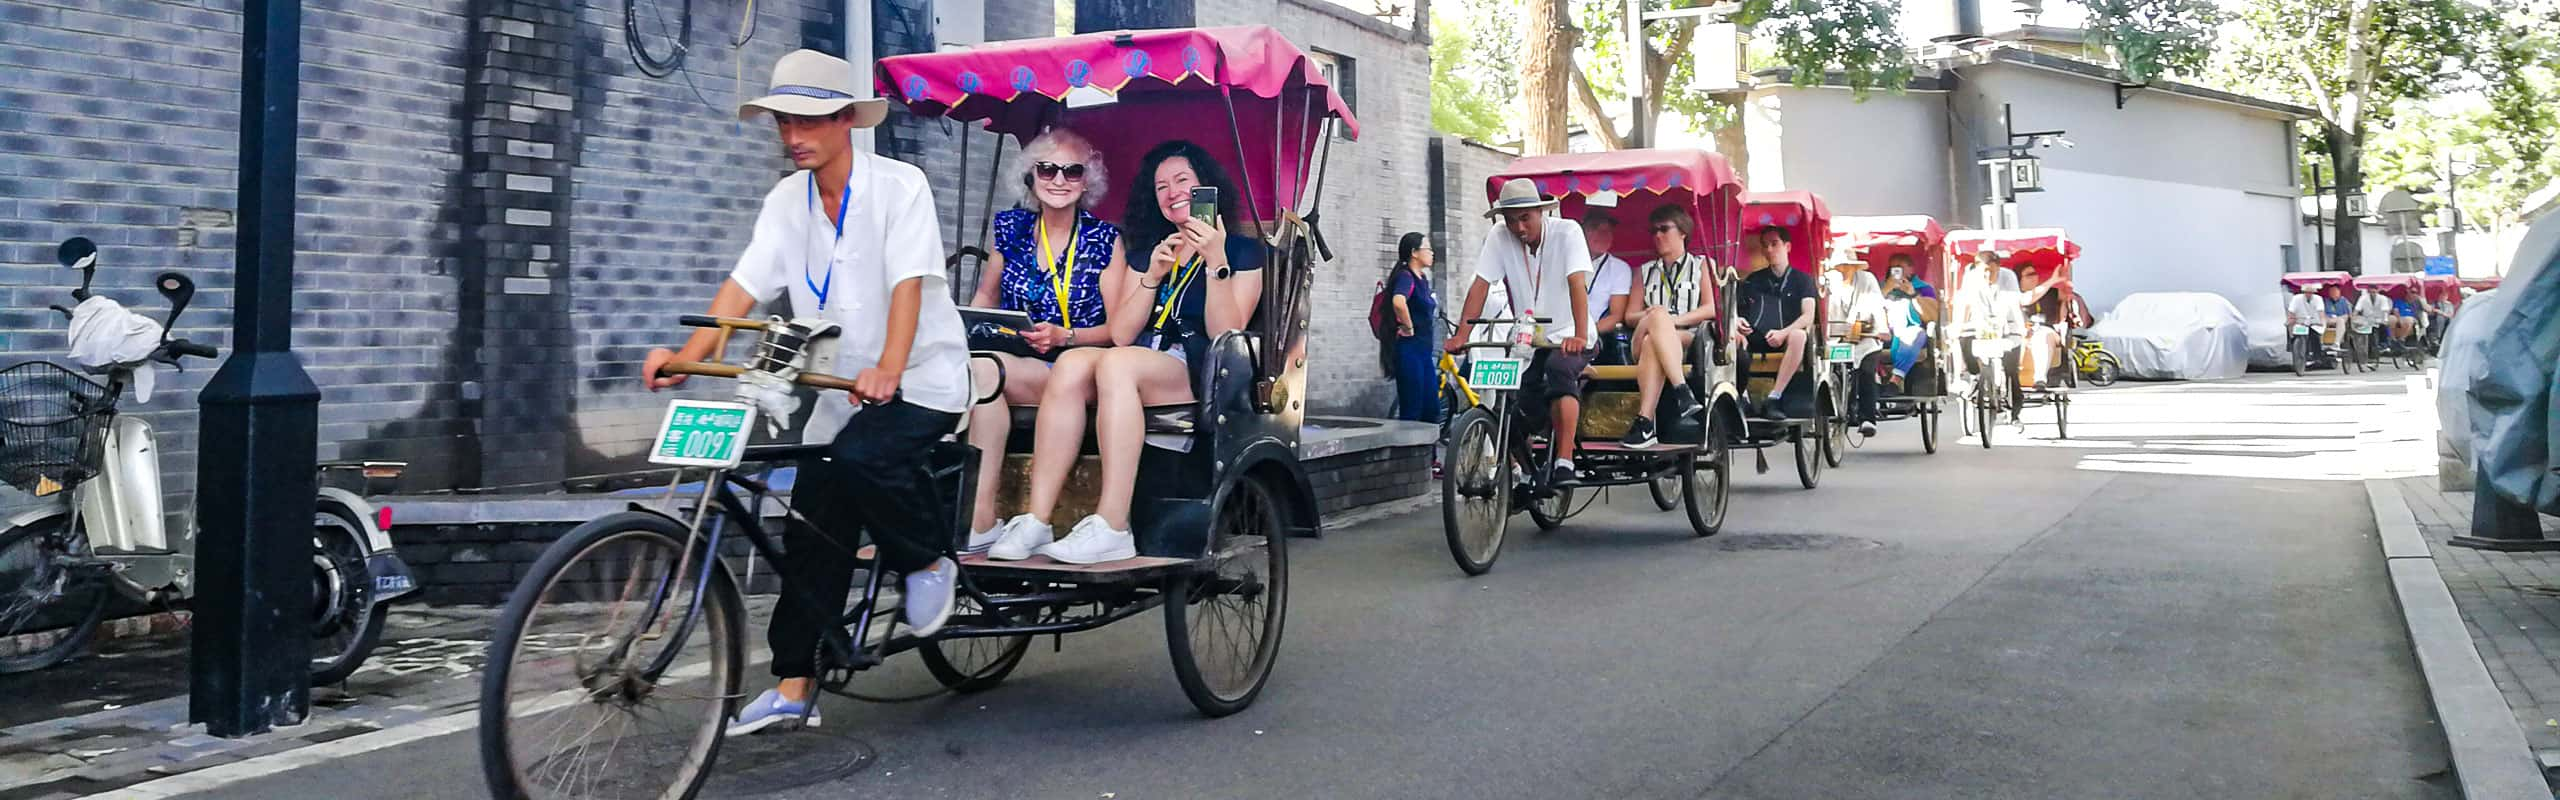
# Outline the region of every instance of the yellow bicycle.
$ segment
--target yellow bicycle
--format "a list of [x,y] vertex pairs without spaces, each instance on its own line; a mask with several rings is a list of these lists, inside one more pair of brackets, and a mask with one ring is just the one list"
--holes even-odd
[[2071,354],[2075,371],[2093,386],[2102,387],[2110,386],[2120,377],[2121,366],[2116,356],[2105,349],[2103,343],[2093,337],[2073,332]]

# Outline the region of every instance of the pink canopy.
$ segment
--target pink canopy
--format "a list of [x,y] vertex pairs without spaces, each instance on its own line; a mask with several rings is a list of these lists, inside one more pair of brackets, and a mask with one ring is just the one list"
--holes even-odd
[[2429,274],[2420,276],[2419,280],[2427,298],[2442,298],[2459,299],[2460,279],[2452,275]]
[[2305,272],[2287,273],[2279,277],[2280,281],[2289,291],[2298,292],[2305,287],[2317,287],[2323,290],[2333,286],[2346,286],[2354,281],[2355,276],[2343,271],[2328,271],[2326,272]]
[[1339,119],[1344,134],[1357,137],[1358,125],[1343,100],[1333,92],[1314,61],[1267,25],[1233,27],[1131,31],[994,43],[956,51],[886,57],[879,61],[875,79],[880,93],[902,100],[913,114],[982,123],[985,128],[1026,141],[1052,126],[1070,127],[1095,144],[1114,179],[1108,204],[1125,202],[1123,193],[1149,179],[1134,173],[1143,154],[1162,142],[1181,138],[1203,146],[1239,177],[1236,191],[1253,193],[1250,202],[1236,204],[1267,220],[1295,202],[1313,178],[1306,173],[1328,118]]
[[1790,233],[1789,265],[1798,271],[1817,276],[1829,242],[1830,216],[1827,205],[1811,191],[1794,190],[1775,192],[1751,192],[1744,195],[1743,228],[1748,232],[1774,226],[1785,228]]
[[1844,216],[1831,220],[1831,246],[1845,250],[1864,261],[1880,279],[1888,275],[1890,259],[1896,255],[1910,256],[1915,278],[1937,285],[1945,285],[1942,246],[1946,233],[1934,218],[1924,215],[1898,215],[1894,216]]
[[2498,288],[2502,279],[2498,277],[2489,277],[2485,278],[2462,278],[2460,282],[2463,287],[2472,289],[2476,291],[2483,291]]
[[[1624,233],[1618,236],[1610,252],[1636,263],[1652,258],[1650,235],[1644,232],[1649,215],[1666,203],[1686,208],[1696,226],[1689,238],[1690,250],[1732,265],[1740,260],[1738,217],[1742,187],[1727,161],[1717,154],[1695,149],[1642,149],[1593,153],[1572,153],[1532,156],[1516,159],[1487,181],[1488,199],[1498,196],[1503,182],[1522,177],[1535,182],[1542,193],[1559,199],[1559,214],[1580,221],[1596,207],[1606,207]],[[1616,204],[1611,207],[1593,202],[1595,197],[1611,197]]]
[[2419,291],[2423,285],[2419,275],[2406,273],[2384,274],[2359,276],[2352,279],[2352,285],[2358,289],[2369,289],[2397,299],[2416,299],[2413,295]]

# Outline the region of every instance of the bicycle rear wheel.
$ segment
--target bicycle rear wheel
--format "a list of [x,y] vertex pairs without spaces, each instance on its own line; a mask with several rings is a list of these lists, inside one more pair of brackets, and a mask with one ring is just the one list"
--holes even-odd
[[726,569],[702,563],[702,549],[687,550],[683,525],[651,513],[620,512],[587,522],[555,542],[516,587],[498,623],[482,684],[479,743],[485,778],[493,797],[550,800],[554,798],[652,798],[674,800],[690,797],[709,775],[744,668],[741,601]]
[[11,655],[0,656],[0,674],[39,670],[56,665],[81,651],[100,623],[110,595],[103,581],[79,577],[63,567],[64,562],[86,560],[92,555],[84,532],[66,529],[72,518],[67,512],[0,533],[0,642],[15,641],[24,646]]

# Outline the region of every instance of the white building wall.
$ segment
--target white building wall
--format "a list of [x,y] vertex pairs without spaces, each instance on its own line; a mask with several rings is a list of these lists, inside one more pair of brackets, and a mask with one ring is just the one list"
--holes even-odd
[[2138,179],[2050,168],[2044,173],[2048,192],[2031,195],[2021,210],[2029,227],[2063,227],[2084,250],[2075,267],[2075,285],[2096,311],[2104,312],[2133,292],[2201,291],[2219,294],[2239,305],[2246,296],[2273,293],[2286,264],[2284,245],[2292,244],[2294,207],[2287,200],[2224,188]]
[[[1943,221],[1951,220],[1944,93],[1931,92],[1872,93],[1861,103],[1846,89],[1781,87],[1761,92],[1776,111],[1760,130],[1745,129],[1753,138],[1753,190],[1814,190],[1837,215],[1928,214]],[[1761,182],[1760,161],[1779,161],[1781,171],[1768,182]]]

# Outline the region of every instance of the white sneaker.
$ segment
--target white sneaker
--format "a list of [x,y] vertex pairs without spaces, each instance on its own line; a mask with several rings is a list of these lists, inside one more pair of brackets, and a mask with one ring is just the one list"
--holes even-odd
[[972,531],[969,535],[966,545],[961,552],[962,555],[975,555],[987,552],[998,539],[1002,527],[1000,522],[998,528],[985,531]]
[[999,524],[994,532],[996,539],[986,552],[990,560],[1018,561],[1026,559],[1055,541],[1054,527],[1027,514],[1022,514]]
[[1135,558],[1137,554],[1132,533],[1112,529],[1099,516],[1088,516],[1075,525],[1068,537],[1040,548],[1039,553],[1061,563],[1084,565]]

